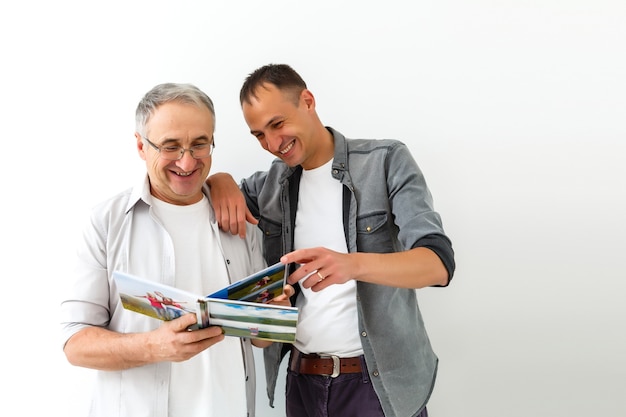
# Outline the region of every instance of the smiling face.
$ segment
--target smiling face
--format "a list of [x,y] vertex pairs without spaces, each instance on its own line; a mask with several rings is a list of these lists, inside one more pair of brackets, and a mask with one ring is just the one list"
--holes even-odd
[[[140,157],[145,160],[150,181],[151,193],[154,197],[169,203],[179,205],[186,205],[195,203],[203,199],[202,187],[209,173],[212,161],[211,156],[200,159],[194,159],[189,151],[185,151],[182,158],[176,161],[168,160],[161,157],[159,151],[148,144],[139,133],[135,133]],[[146,125],[146,137],[158,147],[171,146],[181,146],[186,149],[198,145],[209,144],[213,141],[214,121],[212,113],[206,107],[176,102],[170,102],[160,106],[154,111]]]
[[326,145],[329,134],[320,122],[315,110],[315,100],[310,91],[305,89],[298,95],[294,96],[295,93],[283,92],[271,84],[267,83],[256,89],[254,97],[250,97],[250,102],[243,102],[242,109],[246,122],[250,128],[251,134],[255,136],[263,148],[285,162],[289,166],[301,165],[305,169],[315,168],[328,161],[332,154],[332,149],[328,152]]

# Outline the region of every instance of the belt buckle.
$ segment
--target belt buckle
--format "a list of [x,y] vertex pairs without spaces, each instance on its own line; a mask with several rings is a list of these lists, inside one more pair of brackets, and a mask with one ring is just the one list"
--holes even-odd
[[340,359],[338,356],[334,355],[320,355],[318,356],[322,359],[332,359],[333,365],[333,370],[332,374],[321,374],[324,376],[330,376],[331,378],[335,378],[340,375],[341,371]]

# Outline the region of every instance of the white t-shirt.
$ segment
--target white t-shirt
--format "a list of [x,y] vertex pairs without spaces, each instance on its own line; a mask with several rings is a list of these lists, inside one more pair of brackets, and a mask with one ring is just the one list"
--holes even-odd
[[[185,362],[171,363],[169,413],[170,417],[245,417],[247,412],[246,407],[245,378],[240,339],[233,337],[228,337]],[[154,212],[172,238],[175,252],[176,287],[197,294],[209,294],[230,284],[223,257],[216,241],[212,238],[208,200],[205,196],[199,203],[184,206],[172,205],[156,199],[153,206]],[[189,390],[190,384],[199,389]]]
[[[358,330],[358,322],[356,300],[356,282],[351,280],[344,284],[332,285],[319,292],[303,288],[296,303],[300,310],[295,347],[305,353],[333,354],[342,357],[358,356],[363,353]],[[343,185],[331,176],[332,160],[318,168],[303,171],[300,183],[295,229],[294,242],[295,249],[323,247],[346,254],[347,250],[343,226],[342,202],[343,198]]]

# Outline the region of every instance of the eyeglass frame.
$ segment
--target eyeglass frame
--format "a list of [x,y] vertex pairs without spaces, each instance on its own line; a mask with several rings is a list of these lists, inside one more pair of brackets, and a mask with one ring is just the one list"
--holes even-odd
[[209,143],[210,148],[209,155],[204,157],[196,157],[194,154],[194,146],[203,146],[201,145],[195,145],[188,148],[184,148],[183,146],[177,145],[179,153],[179,157],[176,159],[170,159],[163,157],[162,150],[162,145],[157,145],[145,136],[141,135],[142,140],[143,139],[153,148],[159,153],[159,156],[166,160],[177,161],[182,159],[185,153],[185,152],[189,151],[192,158],[197,159],[201,159],[206,158],[212,156],[213,150],[214,152],[215,144],[214,138],[213,136],[210,145]]

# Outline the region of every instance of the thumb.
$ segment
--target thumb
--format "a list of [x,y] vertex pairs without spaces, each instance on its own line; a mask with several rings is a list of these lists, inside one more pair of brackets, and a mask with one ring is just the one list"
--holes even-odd
[[196,314],[191,313],[187,313],[178,318],[174,319],[172,322],[175,331],[185,331],[189,330],[189,327],[197,324],[198,323]]
[[289,298],[295,294],[295,289],[290,284],[286,284],[283,289],[284,294]]

